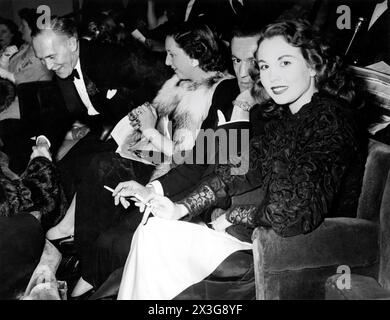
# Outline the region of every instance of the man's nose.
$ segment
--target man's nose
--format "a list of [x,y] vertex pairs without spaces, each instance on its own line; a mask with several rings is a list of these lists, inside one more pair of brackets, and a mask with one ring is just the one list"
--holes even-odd
[[242,78],[244,78],[248,76],[249,74],[249,68],[247,63],[243,62],[240,66],[239,71],[239,76]]
[[44,59],[44,63],[46,67],[48,70],[52,70],[54,65],[53,62],[45,60]]
[[171,66],[172,62],[171,59],[169,55],[167,55],[166,58],[165,63],[167,66]]

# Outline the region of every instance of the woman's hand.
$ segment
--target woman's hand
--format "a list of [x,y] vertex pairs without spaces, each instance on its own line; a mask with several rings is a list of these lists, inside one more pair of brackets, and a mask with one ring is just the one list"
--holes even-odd
[[14,45],[13,46],[9,46],[5,49],[0,58],[0,67],[7,69],[8,69],[9,63],[10,58],[16,53],[18,52],[18,48]]
[[[188,210],[185,206],[181,204],[177,204],[173,202],[168,198],[163,196],[155,195],[153,199],[148,202],[148,206],[145,211],[145,215],[149,211],[155,216],[158,217],[169,220],[178,220],[188,214]],[[144,214],[144,220],[146,220]],[[148,209],[149,206],[149,210]]]
[[13,45],[11,46],[7,46],[2,55],[3,56],[7,58],[11,58],[13,55],[19,51],[17,47],[18,46]]
[[227,228],[233,224],[226,219],[226,214],[223,214],[213,221],[212,220],[211,224],[214,230],[221,232],[225,232],[226,228]]
[[15,78],[13,73],[8,71],[5,69],[0,67],[0,78],[1,78],[11,81],[13,83],[15,83]]
[[130,122],[134,129],[144,131],[146,130],[155,128],[157,120],[157,115],[152,105],[148,103],[145,103],[134,110],[130,113],[133,115],[133,119],[130,118]]

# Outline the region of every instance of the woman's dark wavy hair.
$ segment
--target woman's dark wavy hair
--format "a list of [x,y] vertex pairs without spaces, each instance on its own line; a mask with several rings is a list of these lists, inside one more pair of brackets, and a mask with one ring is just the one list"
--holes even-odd
[[[302,54],[308,65],[316,71],[315,84],[319,92],[322,92],[350,103],[354,99],[355,95],[354,84],[351,78],[346,71],[346,66],[341,57],[335,54],[331,48],[319,35],[317,31],[310,25],[308,21],[302,20],[285,20],[268,25],[261,32],[258,44],[260,45],[263,40],[272,38],[276,36],[281,36],[291,45],[301,49]],[[261,86],[258,76],[256,82],[257,86]]]
[[11,42],[9,45],[16,45],[18,48],[23,43],[22,36],[18,29],[18,26],[11,20],[3,18],[0,17],[0,25],[5,25],[13,35]]
[[180,48],[184,50],[186,54],[190,56],[193,59],[197,59],[199,62],[199,67],[206,72],[211,71],[219,71],[223,72],[227,69],[228,55],[228,48],[212,31],[206,24],[196,23],[189,23],[187,22],[171,29],[166,35],[172,37]]
[[36,12],[36,10],[29,8],[23,8],[17,12],[20,18],[21,19],[25,21],[31,30],[31,32],[32,32],[36,31],[37,27],[37,22],[38,18],[42,15]]

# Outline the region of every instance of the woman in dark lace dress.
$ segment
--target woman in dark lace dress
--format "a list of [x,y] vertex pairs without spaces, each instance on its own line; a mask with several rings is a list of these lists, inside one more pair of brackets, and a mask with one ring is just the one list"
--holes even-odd
[[[201,281],[213,272],[223,260],[238,250],[251,250],[250,239],[240,241],[229,234],[237,234],[234,229],[242,227],[252,230],[258,226],[270,227],[279,235],[285,237],[308,233],[317,228],[332,209],[343,178],[358,149],[357,130],[349,103],[354,96],[353,87],[346,77],[340,60],[331,54],[328,46],[322,44],[307,22],[299,21],[286,21],[267,26],[261,34],[257,56],[260,73],[258,85],[262,85],[274,101],[269,111],[275,117],[265,126],[265,135],[252,138],[246,159],[250,162],[248,172],[239,172],[234,165],[217,165],[213,173],[204,178],[196,190],[175,204],[166,197],[152,195],[148,198],[150,210],[154,216],[144,225],[140,225],[134,236],[122,280],[118,299],[172,299],[192,285]],[[212,228],[178,220],[185,217],[191,219],[212,208],[221,208],[227,210],[212,223]],[[243,205],[231,205],[231,197],[253,190],[258,189],[257,199]],[[115,197],[128,196],[132,193],[123,188]]]

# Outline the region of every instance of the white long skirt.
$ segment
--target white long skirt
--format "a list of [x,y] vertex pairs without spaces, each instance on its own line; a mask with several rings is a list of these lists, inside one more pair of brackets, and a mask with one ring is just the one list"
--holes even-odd
[[172,299],[192,285],[201,281],[211,274],[228,256],[236,251],[252,249],[252,243],[242,242],[226,233],[216,231],[204,226],[188,222],[162,219],[157,217],[151,217],[145,225],[140,225],[134,234],[129,255],[126,262],[121,282],[118,296],[118,300],[165,300]]

